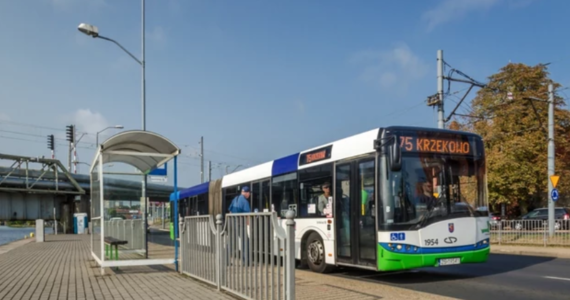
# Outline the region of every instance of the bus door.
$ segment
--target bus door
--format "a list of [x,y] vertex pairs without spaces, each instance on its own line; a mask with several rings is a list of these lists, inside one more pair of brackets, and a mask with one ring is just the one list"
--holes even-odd
[[[272,225],[270,219],[254,217],[252,220],[250,231],[250,235],[256,234],[257,236],[253,242],[252,246],[257,249],[260,249],[260,254],[270,253],[271,249],[271,243],[272,239],[271,232]],[[270,193],[270,181],[268,179],[256,182],[253,182],[251,186],[251,201],[250,206],[253,213],[271,212]],[[256,225],[254,230],[253,225]],[[266,240],[267,242],[267,250],[266,247]]]
[[344,264],[368,266],[372,267],[376,267],[376,238],[374,206],[375,192],[375,157],[370,157],[336,165],[335,190],[335,205],[336,247],[337,261]]

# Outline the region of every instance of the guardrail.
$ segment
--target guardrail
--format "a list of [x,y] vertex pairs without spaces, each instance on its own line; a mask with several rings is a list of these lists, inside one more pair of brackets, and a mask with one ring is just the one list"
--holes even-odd
[[140,219],[134,220],[117,220],[105,221],[104,228],[105,236],[128,241],[128,243],[120,247],[127,250],[138,250],[145,249],[145,235],[144,220]]
[[521,245],[544,246],[559,246],[570,247],[570,220],[557,219],[555,222],[555,234],[550,238],[548,228],[548,222],[543,220],[511,220],[491,221],[490,226],[491,243],[502,244]]
[[222,289],[246,299],[295,299],[295,232],[294,211],[289,211],[287,215],[286,228],[282,228],[275,213],[227,214],[224,226],[222,216],[217,214],[215,224],[212,216],[196,216],[186,217],[180,225],[181,257],[180,267],[181,272],[192,277],[217,286],[218,290]]

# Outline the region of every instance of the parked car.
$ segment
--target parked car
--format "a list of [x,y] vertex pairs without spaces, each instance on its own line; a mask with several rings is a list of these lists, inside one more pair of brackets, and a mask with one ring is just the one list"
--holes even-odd
[[[515,230],[521,230],[523,229],[530,230],[538,228],[548,227],[548,208],[539,208],[530,212],[523,216],[518,220],[513,221]],[[570,209],[562,207],[555,207],[555,230],[568,230],[570,227]]]
[[491,227],[495,227],[499,225],[501,220],[501,218],[499,214],[495,213],[489,213],[489,219],[490,225]]

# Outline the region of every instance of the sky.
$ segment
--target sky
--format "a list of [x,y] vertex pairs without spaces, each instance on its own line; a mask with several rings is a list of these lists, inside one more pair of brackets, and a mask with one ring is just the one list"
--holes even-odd
[[[180,186],[200,184],[200,136],[204,137],[204,159],[212,161],[214,180],[228,171],[238,170],[382,126],[399,125],[437,127],[437,112],[426,104],[427,97],[437,92],[437,50],[443,49],[445,63],[482,82],[510,62],[532,65],[550,62],[551,77],[565,87],[570,86],[570,42],[563,34],[570,25],[566,12],[570,9],[570,2],[561,0],[436,0],[414,1],[230,1],[146,0],[146,128],[173,140],[182,150],[179,166]],[[81,22],[96,25],[101,35],[115,40],[141,59],[141,0],[46,0],[12,1],[0,1],[0,98],[0,153],[50,157],[46,135],[56,135],[56,157],[67,165],[65,126],[73,123],[82,137],[78,145],[79,173],[87,173],[95,152],[95,133],[109,126],[122,125],[126,131],[141,129],[141,66],[117,46],[105,40],[88,37],[76,29]],[[469,85],[453,82],[444,107],[447,117]],[[103,141],[119,131],[111,128],[100,134],[99,140]],[[467,96],[467,103],[475,94],[475,89]],[[462,105],[458,112],[466,111],[468,105]]]

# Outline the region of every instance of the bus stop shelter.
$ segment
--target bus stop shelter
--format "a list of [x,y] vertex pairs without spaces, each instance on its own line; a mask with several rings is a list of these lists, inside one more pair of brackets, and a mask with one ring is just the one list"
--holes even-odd
[[[103,275],[105,267],[110,267],[177,264],[178,243],[174,241],[174,251],[166,257],[149,257],[147,209],[148,199],[145,194],[147,176],[150,172],[172,160],[174,161],[174,192],[177,192],[177,157],[181,151],[173,142],[154,132],[134,130],[118,133],[99,145],[90,170],[91,192],[91,249],[92,255],[100,267]],[[141,218],[127,220],[119,218],[113,218],[105,204],[113,197],[113,190],[105,179],[113,175],[124,176],[132,176],[141,183],[141,191],[133,196],[140,199]],[[109,172],[104,166],[113,163],[122,163],[133,167],[138,171],[132,172]]]

